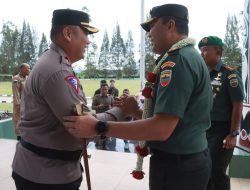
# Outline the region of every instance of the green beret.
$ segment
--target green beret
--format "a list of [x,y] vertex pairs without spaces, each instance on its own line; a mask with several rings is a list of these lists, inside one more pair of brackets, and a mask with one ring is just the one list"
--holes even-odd
[[176,18],[185,22],[188,24],[189,20],[188,14],[188,10],[185,6],[177,4],[164,4],[164,5],[153,7],[150,12],[150,18],[146,21],[141,24],[142,28],[147,32],[151,31],[150,30],[150,24],[156,19],[164,16],[168,16]]
[[89,20],[90,22],[89,16],[88,14],[82,11],[75,10],[69,9],[57,9],[59,10],[54,10],[53,15],[52,21],[52,25],[75,25],[79,26],[84,29],[88,31],[90,34],[95,33],[99,31],[98,29],[94,27],[89,25]]
[[221,39],[219,37],[215,36],[207,36],[209,37],[204,37],[199,43],[198,45],[199,49],[204,46],[212,45],[216,45],[221,47],[222,49],[223,47],[223,43]]

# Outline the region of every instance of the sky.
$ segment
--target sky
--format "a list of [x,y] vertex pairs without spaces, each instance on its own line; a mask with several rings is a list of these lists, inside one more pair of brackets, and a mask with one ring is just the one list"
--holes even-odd
[[[117,23],[119,24],[123,39],[127,40],[128,31],[131,30],[135,43],[135,47],[136,51],[139,51],[140,36],[141,29],[140,25],[141,21],[141,0],[45,0],[41,1],[29,0],[8,0],[2,2],[0,8],[0,27],[4,21],[11,21],[21,29],[23,21],[24,20],[30,24],[30,26],[36,30],[39,38],[43,32],[49,38],[52,14],[53,10],[63,8],[67,8],[80,10],[85,6],[89,9],[92,21],[92,25],[100,29],[100,32],[96,34],[94,38],[99,48],[101,45],[103,37],[103,33],[106,29],[108,32],[110,41],[115,27]],[[189,11],[189,27],[190,31],[189,36],[194,38],[197,42],[205,36],[211,35],[215,35],[223,39],[225,35],[226,21],[229,14],[234,14],[240,18],[239,13],[244,9],[244,0],[167,0],[144,0],[144,13],[147,14],[152,7],[167,3],[176,3],[185,5]]]

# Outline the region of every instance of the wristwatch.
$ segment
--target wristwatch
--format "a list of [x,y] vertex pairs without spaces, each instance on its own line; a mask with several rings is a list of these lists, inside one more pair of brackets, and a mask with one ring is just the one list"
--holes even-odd
[[95,127],[95,129],[97,133],[97,135],[104,136],[105,136],[108,130],[108,127],[107,122],[99,121],[98,121]]
[[234,130],[230,132],[230,135],[233,137],[237,137],[235,136],[239,135],[239,132],[236,130]]

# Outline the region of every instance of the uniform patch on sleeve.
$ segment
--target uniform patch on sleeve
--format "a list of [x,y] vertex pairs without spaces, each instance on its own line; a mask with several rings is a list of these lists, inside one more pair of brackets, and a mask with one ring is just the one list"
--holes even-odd
[[69,76],[65,77],[65,79],[76,92],[78,94],[79,89],[78,85],[78,81],[76,77],[72,76]]
[[236,74],[232,74],[227,77],[228,79],[235,78],[236,78]]
[[161,65],[161,69],[163,69],[168,66],[173,67],[175,66],[175,63],[170,61],[166,62]]
[[172,71],[170,70],[165,70],[161,72],[160,78],[160,82],[161,86],[165,87],[170,83],[171,79]]
[[233,87],[237,87],[238,85],[238,80],[236,79],[231,79],[230,82],[230,86]]

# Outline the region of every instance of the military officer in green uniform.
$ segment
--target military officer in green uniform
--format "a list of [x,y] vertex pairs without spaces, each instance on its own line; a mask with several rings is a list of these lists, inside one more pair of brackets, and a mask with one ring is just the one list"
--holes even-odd
[[[156,67],[151,75],[157,77],[148,78],[148,85],[143,92],[146,97],[143,115],[145,114],[145,110],[151,113],[145,119],[127,122],[101,122],[90,116],[69,116],[64,118],[64,124],[73,135],[89,137],[99,134],[125,139],[136,140],[146,140],[151,150],[149,182],[150,190],[182,190],[186,189],[199,190],[205,190],[210,176],[211,164],[206,136],[206,131],[210,125],[210,113],[212,106],[212,96],[210,80],[208,70],[201,56],[194,47],[194,40],[188,37],[188,11],[185,6],[176,4],[167,4],[155,7],[150,12],[151,18],[142,24],[143,29],[147,31],[152,42],[153,51],[160,55],[156,62]],[[139,111],[136,109],[132,117],[139,118]],[[150,101],[154,102],[148,107]],[[147,88],[149,93],[145,93]]]
[[209,36],[203,38],[198,45],[202,55],[209,69],[212,88],[213,96],[213,107],[211,113],[211,128],[207,132],[207,136],[212,162],[212,173],[207,190],[230,190],[230,178],[226,174],[226,169],[230,162],[236,142],[242,115],[242,102],[244,98],[243,87],[242,81],[236,69],[224,64],[221,59],[223,48],[223,42],[218,36]]

